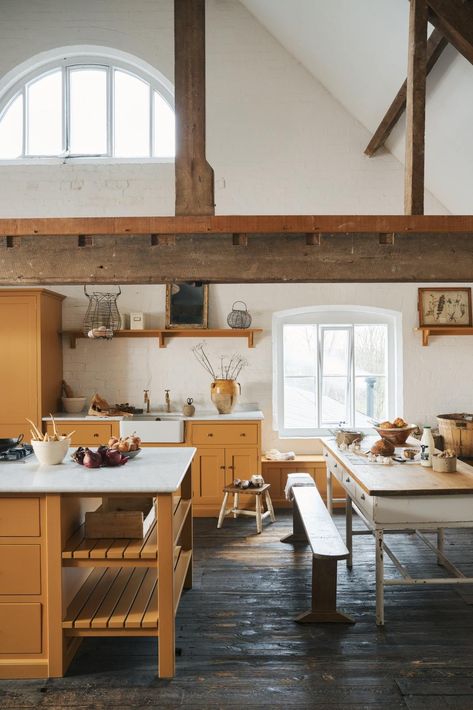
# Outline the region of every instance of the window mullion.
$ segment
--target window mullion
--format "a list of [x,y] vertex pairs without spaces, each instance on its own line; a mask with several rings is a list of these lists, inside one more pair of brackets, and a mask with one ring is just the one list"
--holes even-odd
[[70,84],[69,69],[66,65],[63,69],[63,92],[64,92],[62,117],[63,125],[63,149],[65,156],[69,155],[70,151]]
[[23,123],[22,146],[22,157],[26,157],[27,143],[27,94],[26,85],[22,89],[23,105]]
[[112,157],[114,153],[114,125],[115,121],[114,104],[114,69],[110,66],[107,71],[107,153],[109,157]]
[[348,346],[349,350],[348,355],[348,363],[347,367],[348,371],[347,376],[347,404],[351,413],[350,419],[351,421],[351,426],[355,427],[355,379],[354,334],[354,326],[350,326],[348,329]]
[[154,128],[155,124],[154,117],[155,110],[154,101],[154,92],[150,84],[149,88],[150,98],[150,107],[149,116],[150,120],[149,137],[149,156],[152,157],[154,156],[155,146],[155,141]]

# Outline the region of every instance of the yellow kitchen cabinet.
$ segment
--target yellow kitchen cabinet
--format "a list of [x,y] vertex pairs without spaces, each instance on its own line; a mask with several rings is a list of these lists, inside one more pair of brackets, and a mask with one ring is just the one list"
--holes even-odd
[[212,421],[206,422],[186,422],[186,443],[198,449],[192,465],[193,489],[193,510],[196,517],[218,516],[223,496],[223,487],[231,483],[235,478],[248,479],[254,474],[261,473],[261,422],[237,422],[233,421],[221,422]]
[[[101,445],[106,445],[112,436],[119,436],[119,421],[101,421],[95,422],[79,420],[58,420],[56,424],[57,429],[60,433],[65,435],[73,431],[75,431],[71,438],[71,446],[82,446],[97,447]],[[49,434],[53,434],[53,426],[51,422],[47,422],[45,431]]]
[[15,437],[24,432],[26,440],[30,440],[30,426],[25,419],[30,418],[41,429],[41,417],[57,410],[60,400],[62,376],[62,346],[60,333],[62,320],[62,295],[42,289],[6,289],[0,291],[0,391],[2,395],[2,406],[0,412],[0,437]]

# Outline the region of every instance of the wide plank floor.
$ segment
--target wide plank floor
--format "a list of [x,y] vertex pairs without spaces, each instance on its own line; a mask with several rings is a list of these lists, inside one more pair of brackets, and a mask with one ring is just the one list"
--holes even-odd
[[[0,683],[0,708],[90,708],[118,710],[128,708],[311,708],[337,710],[370,708],[421,710],[473,710],[473,589],[469,587],[397,587],[386,590],[386,628],[377,629],[374,620],[374,549],[371,537],[355,537],[354,570],[348,573],[343,562],[339,564],[339,606],[354,616],[357,622],[354,626],[320,625],[301,626],[293,622],[293,616],[309,607],[310,557],[306,548],[281,544],[278,539],[288,532],[292,523],[289,513],[277,510],[277,524],[266,524],[262,535],[256,535],[253,519],[227,519],[219,532],[214,519],[195,520],[195,541],[194,588],[183,596],[177,621],[177,677],[170,682],[156,679],[156,641],[152,639],[86,639],[65,679],[45,681],[5,681]],[[440,574],[432,554],[414,536],[389,536],[390,544],[412,573],[423,577]],[[448,531],[447,552],[466,574],[473,576],[473,531]],[[337,524],[344,529],[344,515],[336,515]],[[388,562],[386,570],[395,575]]]

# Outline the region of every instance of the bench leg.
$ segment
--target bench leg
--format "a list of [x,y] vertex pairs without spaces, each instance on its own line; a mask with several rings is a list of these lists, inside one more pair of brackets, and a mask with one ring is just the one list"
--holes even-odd
[[295,620],[300,623],[312,623],[316,622],[335,623],[355,623],[353,618],[337,610],[336,605],[337,577],[337,560],[329,559],[320,559],[313,557],[312,562],[312,605],[311,610],[298,616]]
[[308,542],[298,508],[297,509],[297,504],[293,500],[293,532],[283,538],[279,541],[284,543],[303,542],[308,543]]
[[229,496],[228,492],[225,492],[220,511],[217,526],[218,529],[222,527],[223,521],[225,516],[228,497]]
[[351,498],[347,494],[346,501],[346,545],[349,552],[349,555],[346,561],[347,568],[350,570],[352,569],[353,561],[353,544],[352,525],[352,521],[353,511]]

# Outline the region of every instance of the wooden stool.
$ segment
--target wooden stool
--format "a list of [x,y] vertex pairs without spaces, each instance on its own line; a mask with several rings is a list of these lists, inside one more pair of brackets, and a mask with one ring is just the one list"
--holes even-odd
[[[222,527],[225,516],[233,514],[234,516],[243,515],[256,516],[257,534],[262,533],[262,521],[269,516],[272,522],[276,522],[272,503],[269,492],[271,484],[267,483],[258,488],[247,488],[243,489],[239,487],[227,486],[223,488],[224,496],[219,515],[217,529]],[[255,496],[255,512],[243,509],[239,509],[239,498],[240,494],[251,494]],[[228,497],[231,492],[234,498],[232,509],[226,510]],[[262,509],[262,497],[264,495],[267,509],[263,514]]]

